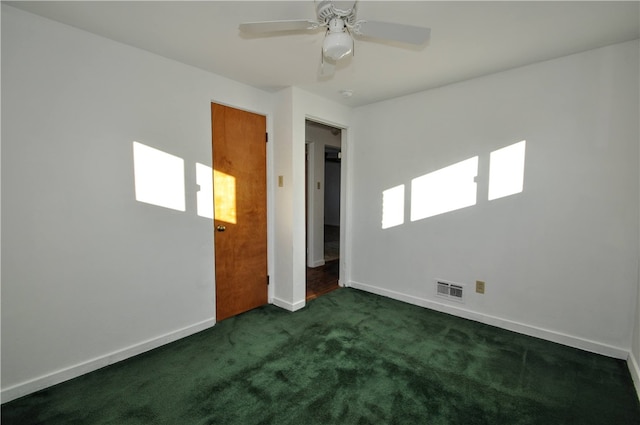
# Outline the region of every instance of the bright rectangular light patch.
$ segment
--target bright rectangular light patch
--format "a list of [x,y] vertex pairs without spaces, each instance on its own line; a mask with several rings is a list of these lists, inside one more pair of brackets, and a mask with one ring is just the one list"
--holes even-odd
[[215,190],[214,195],[214,214],[216,220],[223,221],[232,224],[237,224],[236,195],[236,179],[232,176],[215,169],[213,175],[214,179],[214,186]]
[[398,226],[404,224],[404,193],[405,189],[404,185],[400,185],[383,191],[382,210],[382,229]]
[[197,209],[197,214],[202,217],[213,219],[213,172],[211,167],[196,162],[196,182],[199,187],[199,189],[196,195]]
[[136,200],[141,202],[185,212],[185,192],[184,163],[183,159],[137,142],[133,142],[134,171]]
[[477,194],[477,185],[475,181],[478,171],[478,158],[477,156],[413,179],[411,186],[411,221],[415,221],[474,205],[476,204]]
[[492,152],[490,155],[490,165],[489,182],[488,199],[492,200],[523,192],[526,141],[522,141]]

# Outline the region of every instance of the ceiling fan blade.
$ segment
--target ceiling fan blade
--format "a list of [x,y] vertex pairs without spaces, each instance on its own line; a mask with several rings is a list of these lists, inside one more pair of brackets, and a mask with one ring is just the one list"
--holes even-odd
[[430,37],[430,28],[402,24],[374,21],[360,21],[354,30],[357,35],[379,39],[394,41],[416,45],[420,45],[426,42]]
[[279,21],[272,21],[250,22],[239,24],[239,30],[245,33],[256,34],[285,31],[300,31],[317,29],[321,24],[312,20],[283,20]]

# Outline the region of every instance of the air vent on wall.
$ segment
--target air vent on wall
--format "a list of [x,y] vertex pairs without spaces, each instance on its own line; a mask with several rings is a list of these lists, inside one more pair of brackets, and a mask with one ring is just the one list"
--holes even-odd
[[435,283],[437,283],[437,288],[436,295],[441,297],[460,302],[464,302],[464,285],[448,282],[439,280]]

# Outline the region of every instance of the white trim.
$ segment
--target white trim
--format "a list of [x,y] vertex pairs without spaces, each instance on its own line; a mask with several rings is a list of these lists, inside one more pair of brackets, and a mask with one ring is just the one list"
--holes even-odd
[[274,297],[272,301],[273,305],[284,309],[289,311],[294,312],[301,309],[305,307],[307,301],[303,300],[293,303]]
[[636,393],[640,401],[640,367],[637,360],[631,351],[627,360],[627,364],[636,390]]
[[575,348],[619,359],[626,360],[629,356],[629,350],[565,334],[555,331],[541,328],[509,320],[476,312],[457,306],[450,305],[409,295],[386,289],[358,282],[351,281],[348,286],[358,289],[426,308],[498,327],[504,329],[554,342]]
[[216,321],[212,318],[178,330],[163,335],[93,359],[39,377],[4,389],[2,389],[0,399],[5,403],[18,398],[66,381],[115,363],[135,356],[212,327],[215,325]]

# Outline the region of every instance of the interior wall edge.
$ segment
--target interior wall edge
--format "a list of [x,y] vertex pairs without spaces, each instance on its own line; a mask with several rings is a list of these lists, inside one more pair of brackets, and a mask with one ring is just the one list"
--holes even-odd
[[305,307],[306,303],[306,300],[302,300],[295,302],[291,303],[276,297],[273,297],[272,304],[276,306],[291,312],[297,311]]
[[634,355],[633,351],[631,351],[627,360],[627,364],[632,378],[638,399],[640,400],[640,367],[637,360]]
[[7,388],[3,388],[0,393],[0,399],[2,403],[5,403],[91,372],[154,349],[213,327],[216,323],[215,318],[211,318],[206,320],[160,336],[149,340],[138,343],[117,351],[50,373],[28,381],[13,385]]
[[628,359],[631,350],[565,334],[559,332],[480,313],[455,306],[418,297],[355,281],[350,281],[348,286],[357,289],[383,296],[414,305],[449,314],[462,318],[493,326],[525,335],[534,337],[601,355],[624,360]]
[[627,365],[629,369],[635,388],[639,401],[640,399],[640,367],[637,360],[634,355],[633,351],[631,351],[627,360]]

